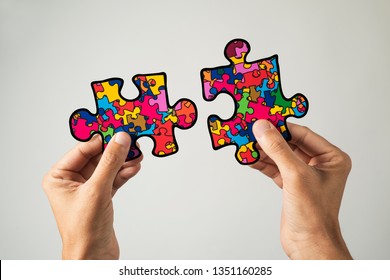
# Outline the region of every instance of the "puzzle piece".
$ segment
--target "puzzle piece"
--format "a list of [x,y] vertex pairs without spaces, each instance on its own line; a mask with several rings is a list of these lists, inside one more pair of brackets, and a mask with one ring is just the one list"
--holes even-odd
[[114,78],[91,83],[96,103],[97,110],[95,114],[83,108],[75,111],[70,117],[70,126],[73,137],[81,141],[87,141],[95,134],[100,134],[103,139],[103,150],[115,133],[122,131],[129,133],[132,139],[132,143],[126,160],[134,159],[140,156],[141,152],[136,145],[137,139],[143,136],[147,136],[153,139],[154,144],[153,155],[160,157],[171,155],[178,151],[178,147],[174,133],[174,128],[188,129],[195,124],[197,117],[197,109],[194,103],[188,99],[181,99],[172,107],[169,105],[166,85],[166,73],[155,73],[157,74],[137,75],[132,79],[139,91],[138,97],[132,100],[127,100],[121,95],[121,91],[123,84],[123,80],[119,78]]
[[224,92],[232,96],[235,101],[235,111],[231,119],[223,120],[214,114],[208,117],[209,130],[212,141],[213,148],[217,150],[226,146],[235,145],[236,149],[235,156],[238,162],[245,165],[252,164],[258,160],[260,155],[255,145],[256,141],[251,128],[257,119],[265,119],[271,122],[281,133],[287,141],[292,139],[285,122],[288,117],[302,118],[308,111],[308,102],[305,96],[298,93],[288,100],[283,95],[280,78],[278,59],[277,55],[247,63],[246,58],[251,49],[248,42],[242,39],[234,39],[227,44],[224,51],[225,56],[231,63],[227,66],[202,69],[201,73],[203,92],[203,98],[207,101],[213,101],[219,93]]

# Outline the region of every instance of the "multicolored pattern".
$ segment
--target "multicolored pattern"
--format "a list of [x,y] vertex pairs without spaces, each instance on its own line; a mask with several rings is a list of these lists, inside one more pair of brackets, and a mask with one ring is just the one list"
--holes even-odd
[[250,50],[250,46],[247,41],[240,39],[234,39],[227,44],[224,52],[226,58],[230,61],[230,65],[213,68],[202,69],[201,76],[203,87],[203,98],[207,101],[213,101],[220,92],[228,93],[235,101],[235,112],[232,118],[224,121],[216,115],[209,116],[208,122],[213,148],[216,150],[229,145],[237,146],[235,156],[240,164],[252,164],[259,159],[259,152],[255,146],[256,141],[251,128],[257,119],[266,119],[273,123],[286,140],[290,140],[291,136],[286,125],[286,118],[292,116],[298,118],[303,117],[308,111],[308,102],[305,96],[300,93],[287,100],[283,94],[280,82],[280,75],[277,55],[251,62],[246,62],[246,57]]
[[141,94],[135,99],[131,100],[127,100],[121,95],[121,91],[123,84],[123,80],[119,78],[114,78],[91,83],[96,103],[97,111],[95,115],[86,109],[80,109],[75,111],[70,118],[70,126],[73,137],[81,141],[87,141],[96,133],[100,134],[103,138],[103,150],[115,133],[122,131],[129,133],[132,139],[132,144],[127,159],[134,159],[140,156],[141,152],[136,145],[137,139],[143,136],[149,136],[154,142],[153,155],[160,157],[171,155],[178,151],[178,147],[174,133],[174,126],[185,130],[191,127],[195,124],[197,117],[197,110],[195,105],[190,99],[181,99],[172,107],[169,106],[166,84],[166,73],[155,73],[157,74],[137,75],[132,79]]

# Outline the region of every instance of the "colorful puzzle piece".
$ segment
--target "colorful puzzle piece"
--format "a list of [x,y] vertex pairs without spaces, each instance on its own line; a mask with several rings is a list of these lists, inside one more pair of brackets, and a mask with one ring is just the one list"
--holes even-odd
[[114,78],[91,83],[96,103],[97,110],[95,114],[83,108],[75,111],[70,118],[70,126],[73,137],[81,141],[87,141],[95,134],[100,134],[103,138],[103,150],[115,133],[122,131],[129,133],[132,139],[132,144],[129,151],[127,159],[134,159],[140,156],[141,152],[136,145],[137,139],[143,136],[147,136],[154,140],[154,144],[153,155],[161,157],[171,155],[178,151],[178,147],[174,133],[174,128],[188,129],[195,124],[197,117],[197,110],[195,105],[190,99],[181,99],[172,107],[169,105],[166,84],[166,73],[155,73],[157,74],[138,75],[134,76],[132,80],[140,92],[137,98],[130,100],[125,99],[121,94],[121,90],[123,85],[123,80],[119,78]]
[[232,96],[235,102],[235,112],[231,119],[223,120],[214,114],[208,117],[209,130],[212,141],[213,148],[217,150],[229,145],[236,145],[236,151],[235,158],[242,164],[252,164],[259,159],[259,152],[255,146],[255,139],[251,129],[257,119],[266,119],[273,123],[286,140],[290,140],[291,136],[286,125],[286,119],[292,116],[298,118],[303,117],[308,111],[308,102],[305,96],[300,93],[287,100],[283,94],[280,82],[280,75],[277,55],[251,62],[246,62],[246,57],[250,50],[250,46],[248,42],[242,39],[234,39],[227,44],[224,52],[225,56],[231,63],[227,66],[202,69],[201,75],[203,90],[203,98],[207,101],[213,101],[219,93],[224,92]]

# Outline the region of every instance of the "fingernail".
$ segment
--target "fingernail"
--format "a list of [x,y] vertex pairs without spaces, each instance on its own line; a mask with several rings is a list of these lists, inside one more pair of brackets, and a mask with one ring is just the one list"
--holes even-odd
[[95,133],[91,138],[89,141],[95,141],[100,138],[101,140],[101,135],[99,133]]
[[258,137],[262,136],[263,133],[267,130],[271,129],[271,125],[268,121],[264,120],[259,120],[257,121],[256,121],[253,127],[253,131],[257,136]]
[[119,144],[123,146],[124,147],[128,147],[130,144],[130,138],[128,134],[124,132],[118,132],[120,133],[116,133],[114,137],[115,138],[114,141]]

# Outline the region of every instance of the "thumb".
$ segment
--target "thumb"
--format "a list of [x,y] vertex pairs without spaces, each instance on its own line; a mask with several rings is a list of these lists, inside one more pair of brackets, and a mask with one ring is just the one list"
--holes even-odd
[[123,132],[120,132],[115,134],[108,144],[90,180],[97,186],[106,187],[111,189],[116,176],[125,161],[130,147],[131,139],[127,133]]
[[256,139],[263,151],[273,160],[280,170],[281,174],[286,174],[285,172],[291,171],[303,163],[293,152],[288,144],[277,129],[271,123],[266,120],[259,120],[254,123],[253,128],[253,132]]

